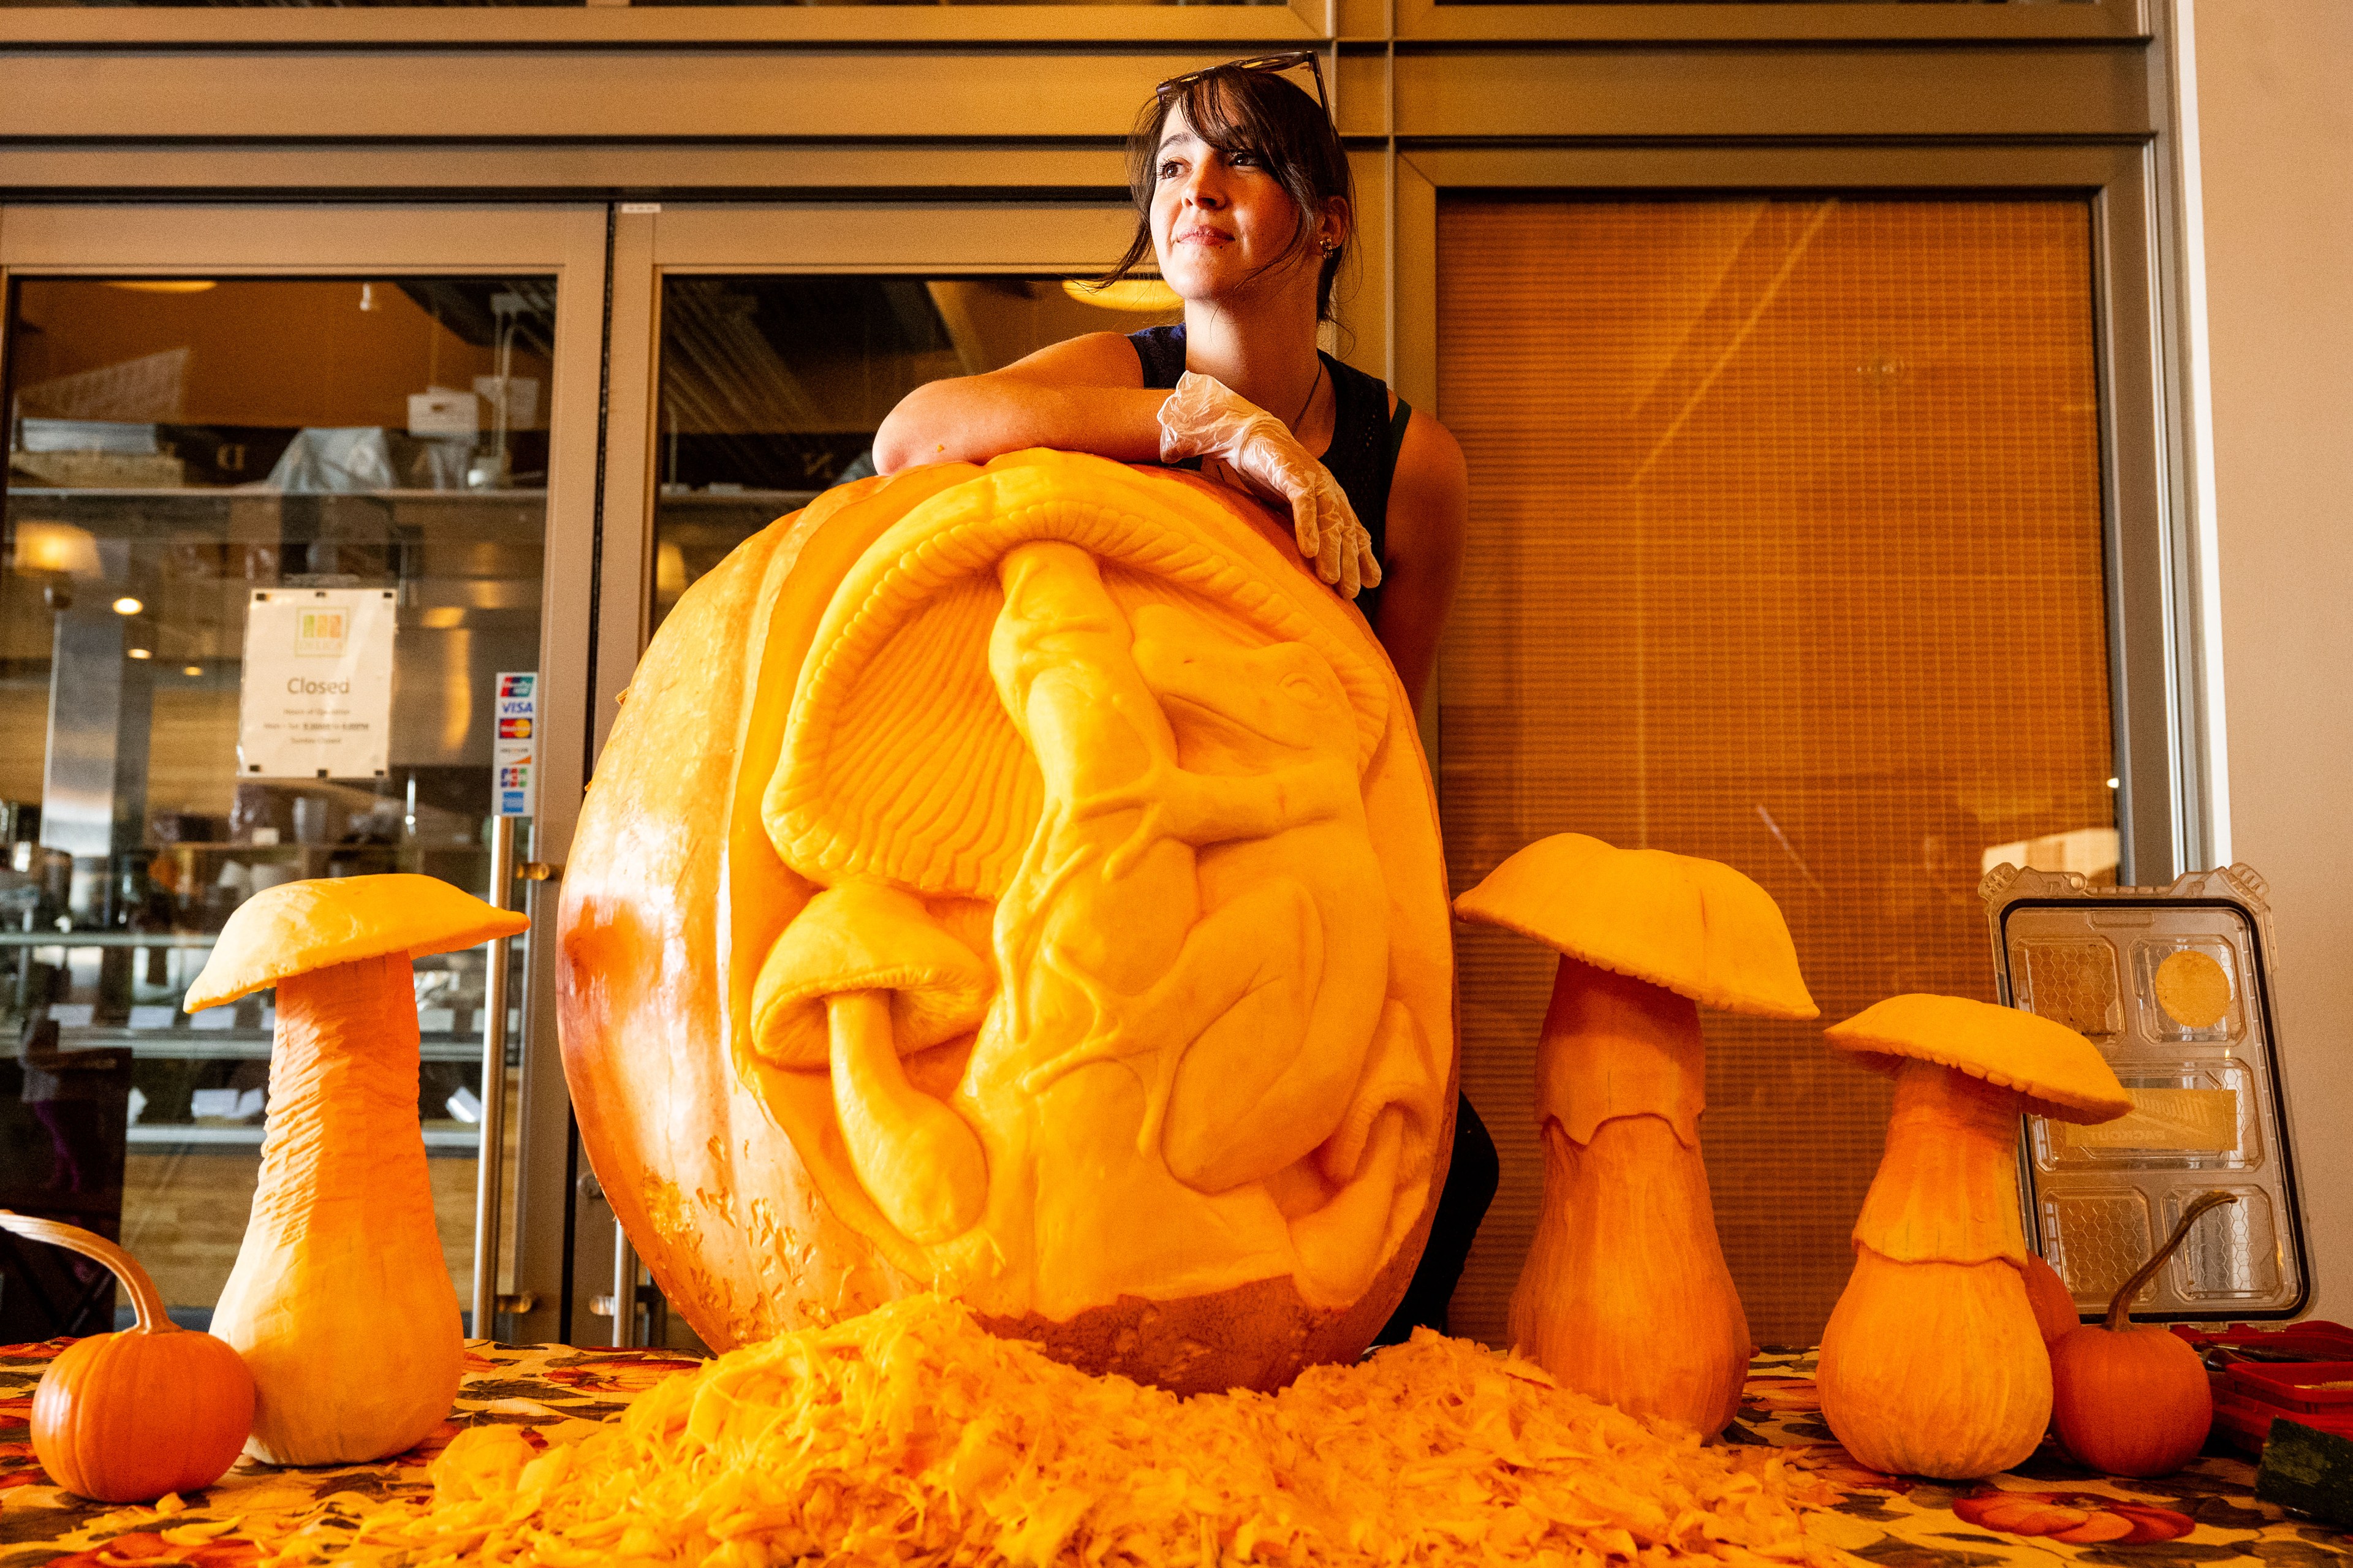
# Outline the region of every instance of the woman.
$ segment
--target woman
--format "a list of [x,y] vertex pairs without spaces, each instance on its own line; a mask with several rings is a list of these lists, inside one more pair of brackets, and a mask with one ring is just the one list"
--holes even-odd
[[[910,394],[881,426],[873,450],[881,472],[941,460],[981,461],[1031,446],[1085,451],[1128,462],[1183,462],[1291,508],[1298,546],[1325,581],[1358,603],[1419,709],[1460,570],[1467,510],[1467,476],[1460,447],[1435,418],[1405,405],[1380,382],[1319,351],[1316,339],[1353,232],[1353,188],[1348,162],[1324,107],[1317,58],[1307,51],[1224,65],[1163,82],[1129,139],[1130,186],[1140,215],[1136,235],[1110,278],[1124,278],[1149,251],[1185,307],[1184,324],[1130,334],[1095,333],[1051,345],[999,372],[932,383]],[[1445,1308],[1496,1181],[1493,1147],[1466,1099],[1460,1104],[1452,1168],[1420,1268],[1384,1340],[1403,1338],[1416,1321],[1443,1329]],[[1315,99],[1276,73],[1303,64],[1315,70]]]

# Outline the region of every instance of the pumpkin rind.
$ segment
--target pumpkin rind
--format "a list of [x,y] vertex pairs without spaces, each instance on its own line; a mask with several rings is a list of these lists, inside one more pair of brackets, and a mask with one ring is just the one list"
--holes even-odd
[[67,1490],[100,1502],[132,1502],[211,1485],[233,1464],[250,1427],[255,1400],[254,1382],[236,1351],[209,1334],[180,1330],[172,1322],[152,1279],[124,1249],[92,1232],[55,1220],[0,1211],[0,1229],[64,1248],[103,1265],[132,1297],[136,1322],[130,1330],[80,1338],[51,1361],[37,1387],[28,1422],[34,1453],[52,1480]]
[[2046,1345],[2050,1345],[2079,1325],[2080,1316],[2072,1296],[2057,1271],[2041,1257],[2029,1253],[2020,1269]]
[[243,1355],[254,1376],[258,1400],[248,1453],[269,1464],[367,1463],[408,1449],[448,1416],[461,1378],[463,1352],[459,1303],[440,1249],[417,1111],[419,1040],[406,953],[370,958],[280,980],[262,1166],[244,1240],[214,1312],[214,1331]]
[[254,1409],[254,1382],[233,1348],[206,1332],[147,1333],[135,1329],[79,1340],[51,1362],[35,1393],[29,1426],[36,1456],[54,1481],[67,1490],[100,1502],[135,1502],[211,1486],[234,1464],[249,1433]]
[[2181,1468],[2199,1454],[2211,1428],[2213,1407],[2210,1381],[2196,1351],[2165,1328],[2150,1324],[2115,1332],[2096,1323],[2075,1327],[2051,1346],[2054,1388],[2054,1417],[2061,1442],[2081,1463],[2107,1474],[2141,1478],[2167,1475]]
[[[1401,1293],[1443,1173],[1451,1101],[1451,950],[1430,787],[1409,726],[1382,718],[1346,742],[1387,885],[1388,994],[1370,1029],[1358,1099],[1388,1072],[1412,1109],[1399,1123],[1373,1104],[1271,1174],[1186,1111],[1186,1086],[1165,1116],[1114,1089],[1130,1069],[1083,1050],[1023,1061],[1001,997],[979,1032],[901,1055],[902,1080],[982,1138],[980,1206],[881,1196],[881,1159],[851,1150],[839,1089],[807,1041],[770,1056],[753,1008],[761,966],[819,889],[875,880],[915,896],[923,918],[985,959],[1006,940],[991,911],[1023,862],[974,811],[1039,799],[1031,742],[969,704],[913,732],[955,734],[980,805],[940,795],[927,775],[841,751],[828,736],[898,736],[859,720],[867,668],[901,680],[925,649],[982,647],[1007,561],[1082,593],[1090,552],[1122,616],[1141,616],[1179,575],[1255,647],[1314,647],[1363,712],[1404,713],[1404,698],[1361,619],[1303,574],[1282,532],[1255,508],[1194,480],[1055,454],[1026,454],[979,468],[948,464],[844,488],[753,540],[688,592],[646,654],[597,771],[567,866],[560,939],[565,1055],[585,1142],[619,1215],[672,1303],[715,1348],[839,1318],[929,1287],[956,1294],[992,1325],[1052,1344],[1076,1363],[1184,1388],[1280,1384],[1307,1360],[1356,1354]],[[1111,1126],[1124,1116],[1124,1144],[1091,1131],[1113,1171],[1153,1145],[1167,1152],[1114,1181],[1043,1180],[1033,1215],[1010,1212],[1000,1172],[1061,1156],[1035,1129]],[[1315,1229],[1386,1180],[1398,1195],[1348,1222],[1377,1245],[1324,1244]],[[987,668],[954,662],[908,688],[941,704]],[[1230,901],[1203,854],[1204,908]]]
[[1885,1472],[1964,1480],[2008,1470],[2032,1455],[2048,1426],[2052,1406],[2052,1364],[2017,1268],[2002,1259],[1968,1263],[1894,1261],[1858,1244],[1854,1269],[1824,1333],[1815,1377],[1824,1418],[1847,1451],[1867,1467]]

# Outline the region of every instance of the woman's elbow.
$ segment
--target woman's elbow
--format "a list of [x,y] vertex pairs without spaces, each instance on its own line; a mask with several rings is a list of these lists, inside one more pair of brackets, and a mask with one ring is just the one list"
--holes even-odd
[[938,455],[931,449],[939,444],[932,432],[923,406],[929,387],[919,387],[906,395],[884,419],[874,436],[872,453],[877,472],[887,475]]

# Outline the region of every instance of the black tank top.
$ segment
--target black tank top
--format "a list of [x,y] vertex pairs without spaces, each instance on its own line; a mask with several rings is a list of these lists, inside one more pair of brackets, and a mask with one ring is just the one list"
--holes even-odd
[[[1335,401],[1334,436],[1321,459],[1340,486],[1369,535],[1373,554],[1386,571],[1386,510],[1397,458],[1411,411],[1401,398],[1391,415],[1386,384],[1318,351],[1334,387]],[[1128,334],[1141,363],[1145,388],[1173,388],[1186,368],[1185,327],[1179,324],[1148,329]],[[1366,586],[1354,603],[1368,621],[1377,621],[1380,589]],[[1198,458],[1182,466],[1198,468]]]

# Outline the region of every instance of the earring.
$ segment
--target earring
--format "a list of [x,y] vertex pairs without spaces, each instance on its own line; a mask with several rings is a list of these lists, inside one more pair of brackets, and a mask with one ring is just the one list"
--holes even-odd
[[1340,247],[1337,242],[1328,239],[1321,240],[1321,253],[1327,258],[1336,252]]

